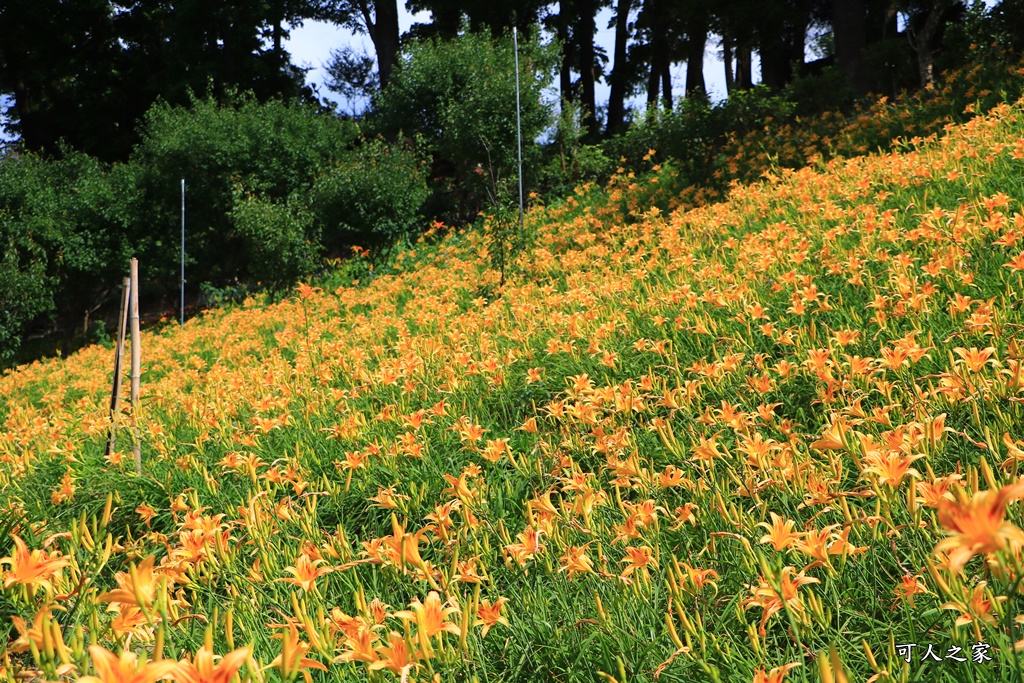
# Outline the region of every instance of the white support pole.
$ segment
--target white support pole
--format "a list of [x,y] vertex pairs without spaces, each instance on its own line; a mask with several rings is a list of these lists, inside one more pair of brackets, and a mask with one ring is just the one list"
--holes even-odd
[[522,155],[520,105],[520,84],[518,54],[517,27],[513,26],[514,56],[515,61],[516,83],[517,147],[518,171],[519,209],[520,239],[522,239],[522,235],[524,224],[523,176],[522,175]]
[[137,473],[141,475],[142,469],[141,454],[137,422],[139,406],[141,359],[141,349],[139,315],[139,290],[138,263],[137,258],[132,258],[130,264],[130,288],[129,295],[131,350],[131,370],[130,381],[132,416],[132,446],[136,469]]
[[185,210],[186,188],[185,180],[181,178],[181,238],[180,261],[180,325],[184,325],[185,293]]

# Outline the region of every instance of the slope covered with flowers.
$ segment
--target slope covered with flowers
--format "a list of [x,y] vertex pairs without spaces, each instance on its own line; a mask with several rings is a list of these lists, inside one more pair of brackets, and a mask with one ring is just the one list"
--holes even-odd
[[455,234],[400,258],[396,272],[330,292],[302,285],[289,301],[211,312],[179,329],[143,334],[143,405],[136,419],[145,473],[136,477],[126,434],[133,421],[122,415],[117,450],[105,457],[111,350],[95,346],[66,359],[28,365],[0,378],[0,485],[5,527],[1,616],[9,631],[0,675],[119,681],[295,680],[676,681],[1010,680],[1019,677],[1022,517],[1024,288],[1024,103],[998,108],[908,153],[840,161],[733,188],[727,202],[665,215],[636,203],[645,190],[628,176],[527,216],[526,250],[499,289],[488,233]]

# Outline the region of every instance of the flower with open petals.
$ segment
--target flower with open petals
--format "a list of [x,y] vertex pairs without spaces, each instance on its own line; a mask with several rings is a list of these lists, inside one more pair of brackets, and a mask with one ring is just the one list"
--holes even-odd
[[307,642],[301,641],[298,631],[294,623],[288,623],[288,633],[276,634],[272,638],[278,638],[282,640],[281,652],[268,666],[279,670],[284,681],[291,680],[297,672],[302,674],[307,683],[311,683],[312,679],[307,669],[312,668],[327,672],[327,667],[322,663],[305,657],[311,645]]
[[294,566],[285,567],[284,571],[290,573],[293,577],[283,577],[276,580],[291,583],[302,588],[305,592],[314,592],[316,588],[316,579],[333,571],[334,567],[326,567],[318,566],[326,561],[321,559],[312,560],[306,554],[300,554]]
[[939,501],[938,518],[940,524],[952,534],[938,543],[933,550],[937,553],[948,552],[950,571],[957,572],[976,554],[989,554],[1005,548],[1012,542],[1024,543],[1024,531],[1004,519],[1007,503],[1024,496],[1024,483],[1017,483],[997,489],[978,492],[969,500],[953,502],[944,499]]
[[146,608],[152,605],[155,601],[160,577],[154,573],[155,556],[150,556],[128,573],[118,571],[114,576],[120,588],[103,593],[96,599],[100,601],[129,605],[135,605],[142,608]]
[[782,666],[773,668],[767,673],[762,667],[755,670],[753,679],[753,683],[782,683],[787,673],[791,670],[802,665],[800,662],[793,662]]
[[486,636],[490,628],[498,624],[502,624],[508,627],[510,622],[502,615],[503,606],[509,601],[506,597],[499,597],[493,603],[486,599],[481,600],[477,610],[477,619],[474,625],[478,626],[483,625],[482,636]]
[[820,582],[817,578],[805,576],[804,572],[793,574],[795,568],[787,565],[782,571],[778,578],[781,590],[777,592],[770,582],[762,578],[757,586],[751,586],[752,597],[743,600],[744,608],[760,607],[764,610],[758,631],[763,637],[766,633],[765,626],[770,617],[787,607],[797,613],[803,614],[804,608],[801,597],[798,593],[799,586]]
[[96,674],[81,677],[78,683],[153,683],[159,679],[173,679],[179,663],[169,659],[152,662],[140,662],[136,654],[126,650],[118,656],[98,645],[90,645],[89,651]]
[[30,586],[42,586],[49,590],[53,590],[51,580],[57,572],[69,565],[69,559],[56,555],[51,555],[45,551],[40,549],[29,551],[24,541],[19,536],[11,534],[16,549],[12,555],[0,559],[0,564],[5,564],[10,567],[4,574],[3,587],[7,588],[13,584],[20,584]]
[[446,620],[448,616],[461,610],[456,606],[452,605],[444,607],[437,591],[430,591],[425,602],[421,602],[417,597],[409,604],[410,610],[396,612],[395,616],[404,620],[414,621],[428,639],[442,632],[448,632],[457,636],[462,632],[459,626]]
[[251,654],[251,648],[245,647],[236,649],[220,658],[215,664],[215,656],[210,647],[205,645],[196,652],[191,661],[187,660],[179,661],[173,679],[178,683],[228,683],[235,674],[244,664]]

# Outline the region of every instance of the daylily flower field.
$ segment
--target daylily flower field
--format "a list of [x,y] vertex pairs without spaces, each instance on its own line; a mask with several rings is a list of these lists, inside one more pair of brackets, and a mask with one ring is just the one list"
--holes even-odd
[[[666,214],[643,205],[644,182],[620,173],[607,188],[582,188],[570,200],[528,213],[524,249],[499,288],[490,233],[434,235],[400,258],[395,272],[337,288],[302,286],[284,303],[247,303],[143,334],[142,410],[121,416],[116,450],[104,457],[113,352],[104,346],[20,368],[0,378],[0,551],[5,679],[104,681],[481,681],[1020,681],[1024,675],[1024,531],[1024,186],[1024,102],[1000,107],[934,139],[907,141],[901,151],[781,172],[733,189],[725,202]],[[143,476],[136,476],[128,433],[133,423],[142,443]]]

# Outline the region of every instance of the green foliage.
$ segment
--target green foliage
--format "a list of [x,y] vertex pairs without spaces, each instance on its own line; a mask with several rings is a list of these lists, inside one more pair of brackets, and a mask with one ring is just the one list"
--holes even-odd
[[[517,150],[515,71],[513,47],[511,39],[493,40],[483,34],[467,33],[449,41],[433,40],[412,44],[402,57],[388,87],[374,100],[373,124],[386,134],[421,135],[434,159],[434,176],[442,177],[435,187],[435,215],[448,220],[471,219],[482,207],[500,179],[516,174]],[[524,163],[536,158],[539,152],[534,141],[550,122],[549,108],[542,100],[542,92],[550,80],[554,51],[534,41],[525,41],[519,45],[521,121]]]
[[367,141],[342,155],[314,180],[310,196],[313,211],[322,227],[325,247],[334,250],[353,245],[376,248],[387,247],[408,235],[428,194],[426,179],[426,165],[411,148],[377,139]]
[[28,325],[44,316],[57,313],[67,316],[81,316],[94,308],[103,295],[102,290],[115,284],[112,274],[126,265],[133,247],[138,246],[126,224],[132,201],[130,172],[122,167],[109,171],[95,159],[81,153],[69,153],[60,160],[49,161],[30,153],[5,156],[0,162],[0,242],[3,246],[3,255],[0,259],[0,360],[12,355]]
[[538,185],[544,195],[567,196],[579,185],[589,182],[606,183],[614,169],[614,160],[609,158],[602,146],[584,144],[583,139],[586,133],[581,124],[580,108],[577,104],[563,100],[561,110],[557,118],[553,138],[547,148],[547,161],[539,171]]
[[827,111],[848,111],[852,106],[856,98],[856,93],[846,74],[836,66],[827,66],[817,75],[799,76],[789,83],[782,91],[782,99],[791,104],[794,114],[802,116],[819,115]]
[[293,196],[284,201],[275,201],[250,195],[244,195],[239,191],[236,195],[231,217],[238,233],[245,245],[247,274],[273,291],[289,287],[301,277],[315,270],[321,249],[318,228],[314,225],[313,214]]
[[[142,182],[155,233],[166,237],[157,244],[162,250],[152,264],[163,263],[168,276],[177,262],[176,251],[180,217],[180,179],[187,180],[187,218],[189,270],[192,280],[220,285],[258,265],[247,261],[259,248],[251,244],[254,227],[250,221],[242,231],[233,221],[237,214],[252,220],[254,208],[235,213],[235,186],[240,183],[252,196],[274,202],[283,201],[293,192],[309,188],[318,169],[341,157],[359,134],[356,126],[315,108],[275,101],[260,104],[245,96],[233,106],[220,106],[212,100],[195,100],[189,108],[157,105],[147,115],[143,129],[143,140],[131,158],[143,175]],[[288,257],[290,264],[282,273],[304,260]]]

